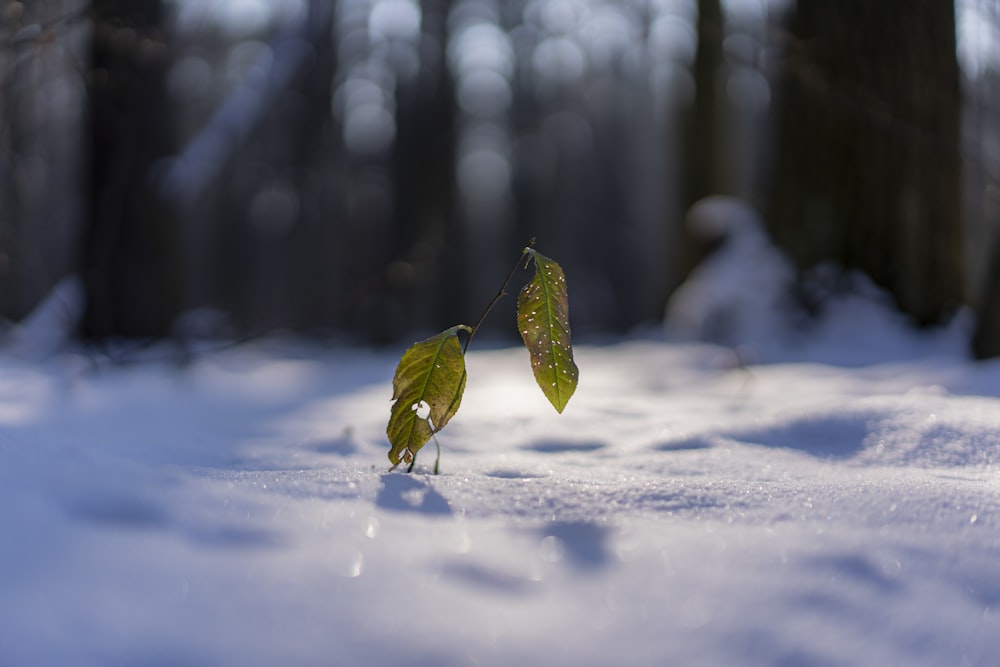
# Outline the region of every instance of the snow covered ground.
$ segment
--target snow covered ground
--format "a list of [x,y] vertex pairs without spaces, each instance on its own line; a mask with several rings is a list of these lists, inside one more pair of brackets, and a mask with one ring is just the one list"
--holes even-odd
[[997,665],[1000,646],[1000,364],[965,361],[961,326],[933,334],[913,334],[871,302],[856,299],[815,330],[757,348],[748,366],[728,347],[650,339],[579,347],[580,387],[563,415],[557,415],[534,385],[524,349],[472,350],[468,358],[469,382],[461,410],[441,435],[442,475],[432,476],[433,443],[422,452],[415,475],[387,471],[385,428],[397,351],[385,353],[270,341],[207,352],[183,367],[159,361],[118,367],[69,353],[35,364],[0,355],[0,666],[506,665],[781,665]]

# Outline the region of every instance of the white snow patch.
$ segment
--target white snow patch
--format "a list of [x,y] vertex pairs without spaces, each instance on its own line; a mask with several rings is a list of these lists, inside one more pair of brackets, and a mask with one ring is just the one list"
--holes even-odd
[[576,349],[581,384],[563,415],[556,415],[535,385],[524,349],[472,351],[467,359],[469,381],[460,412],[440,434],[443,475],[428,475],[431,453],[421,451],[415,474],[389,473],[385,432],[398,354],[261,342],[205,353],[185,367],[153,362],[113,367],[70,353],[37,363],[0,357],[0,665],[150,665],[573,665],[991,665],[1000,651],[1000,364],[967,362],[947,335],[930,347],[882,313],[870,320],[867,343],[875,350],[907,350],[876,361],[850,338],[814,338],[768,364],[744,364],[729,348],[710,344],[636,340]]

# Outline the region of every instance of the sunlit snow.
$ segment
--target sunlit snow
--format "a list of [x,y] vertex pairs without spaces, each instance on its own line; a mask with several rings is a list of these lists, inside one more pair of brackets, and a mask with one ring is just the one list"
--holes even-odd
[[966,362],[962,326],[921,334],[907,330],[871,291],[861,290],[808,330],[753,355],[739,348],[657,337],[577,347],[580,385],[564,414],[557,416],[534,383],[525,349],[471,350],[467,362],[469,380],[461,410],[440,434],[442,475],[429,475],[434,450],[420,452],[415,473],[389,472],[385,431],[397,354],[271,340],[204,351],[183,367],[170,362],[171,349],[143,351],[164,358],[117,366],[99,355],[66,352],[42,362],[0,355],[0,662],[4,665],[612,665],[993,665],[1000,650],[1000,477],[1000,364]]

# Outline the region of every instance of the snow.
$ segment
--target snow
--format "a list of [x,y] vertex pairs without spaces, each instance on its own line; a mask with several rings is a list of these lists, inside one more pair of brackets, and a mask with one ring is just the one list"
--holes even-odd
[[204,351],[182,366],[165,357],[127,365],[73,352],[30,362],[6,352],[0,362],[0,665],[402,665],[910,665],[993,665],[1000,650],[1000,363],[966,361],[962,322],[938,332],[912,332],[868,293],[845,296],[796,341],[750,354],[730,347],[655,336],[576,348],[581,385],[562,415],[557,415],[534,384],[525,349],[472,349],[467,358],[469,380],[461,410],[440,435],[442,475],[429,475],[435,448],[422,450],[415,473],[389,472],[384,431],[398,350],[381,352],[274,339]]

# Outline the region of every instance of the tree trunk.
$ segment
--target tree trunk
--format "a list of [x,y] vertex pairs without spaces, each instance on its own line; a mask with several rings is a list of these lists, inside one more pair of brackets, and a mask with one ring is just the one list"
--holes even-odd
[[976,304],[977,316],[977,324],[971,340],[971,352],[976,359],[984,359],[1000,356],[1000,236],[995,236],[991,254],[986,267],[984,284]]
[[724,65],[723,52],[724,20],[720,0],[698,0],[697,47],[693,68],[695,95],[691,109],[686,120],[685,145],[686,172],[683,177],[685,181],[685,209],[706,196],[724,193],[726,189],[724,124],[723,119],[724,101],[719,94],[719,78]]
[[720,78],[725,72],[723,46],[725,22],[720,0],[698,0],[697,47],[692,67],[694,83],[694,97],[689,107],[682,113],[680,126],[681,168],[679,179],[680,211],[668,211],[669,224],[675,227],[669,236],[673,245],[669,252],[674,259],[673,277],[668,287],[667,293],[672,293],[706,257],[718,243],[718,238],[703,238],[686,223],[687,211],[698,201],[708,196],[729,193],[727,162],[728,134],[725,120],[726,106],[724,95],[720,95]]
[[953,2],[949,0],[902,0],[879,2],[864,0],[799,0],[790,24],[789,53],[778,108],[777,148],[767,215],[773,237],[801,269],[829,260],[864,272],[894,296],[901,310],[923,325],[946,319],[963,300],[960,198],[959,128],[960,102]]
[[159,37],[161,6],[159,0],[107,0],[93,5],[94,28],[91,55],[89,115],[89,203],[82,241],[81,270],[87,302],[81,334],[86,338],[101,339],[112,337],[159,337],[168,335],[177,311],[176,273],[173,267],[175,234],[167,205],[153,188],[151,168],[170,151],[165,92],[166,49]]
[[76,241],[81,205],[78,183],[81,169],[79,140],[82,115],[77,102],[82,78],[72,53],[85,31],[80,19],[87,9],[74,0],[24,3],[0,0],[0,319],[20,320],[35,308],[60,279],[76,269]]
[[[411,81],[400,83],[397,89],[397,138],[394,146],[393,175],[395,197],[392,241],[393,267],[386,272],[386,289],[389,296],[403,304],[408,329],[435,329],[442,322],[461,321],[472,316],[464,307],[465,295],[460,277],[464,266],[460,251],[460,229],[454,208],[456,114],[452,77],[443,51],[423,56],[419,74]],[[452,0],[421,0],[422,32],[428,41],[445,44],[448,37],[447,23]]]
[[[981,263],[976,285],[978,289],[975,300],[976,326],[971,342],[971,352],[975,358],[982,359],[1000,356],[1000,176],[1000,165],[989,157],[989,143],[982,139],[1000,128],[1000,72],[992,70],[981,73],[975,81],[975,91],[972,95],[971,121],[966,130],[966,137],[975,136],[976,145],[972,151],[972,178],[967,180],[967,185],[975,194],[971,199],[972,205],[978,207],[978,226],[967,241],[977,243],[976,253]],[[994,17],[1000,20],[1000,7],[996,7]]]

